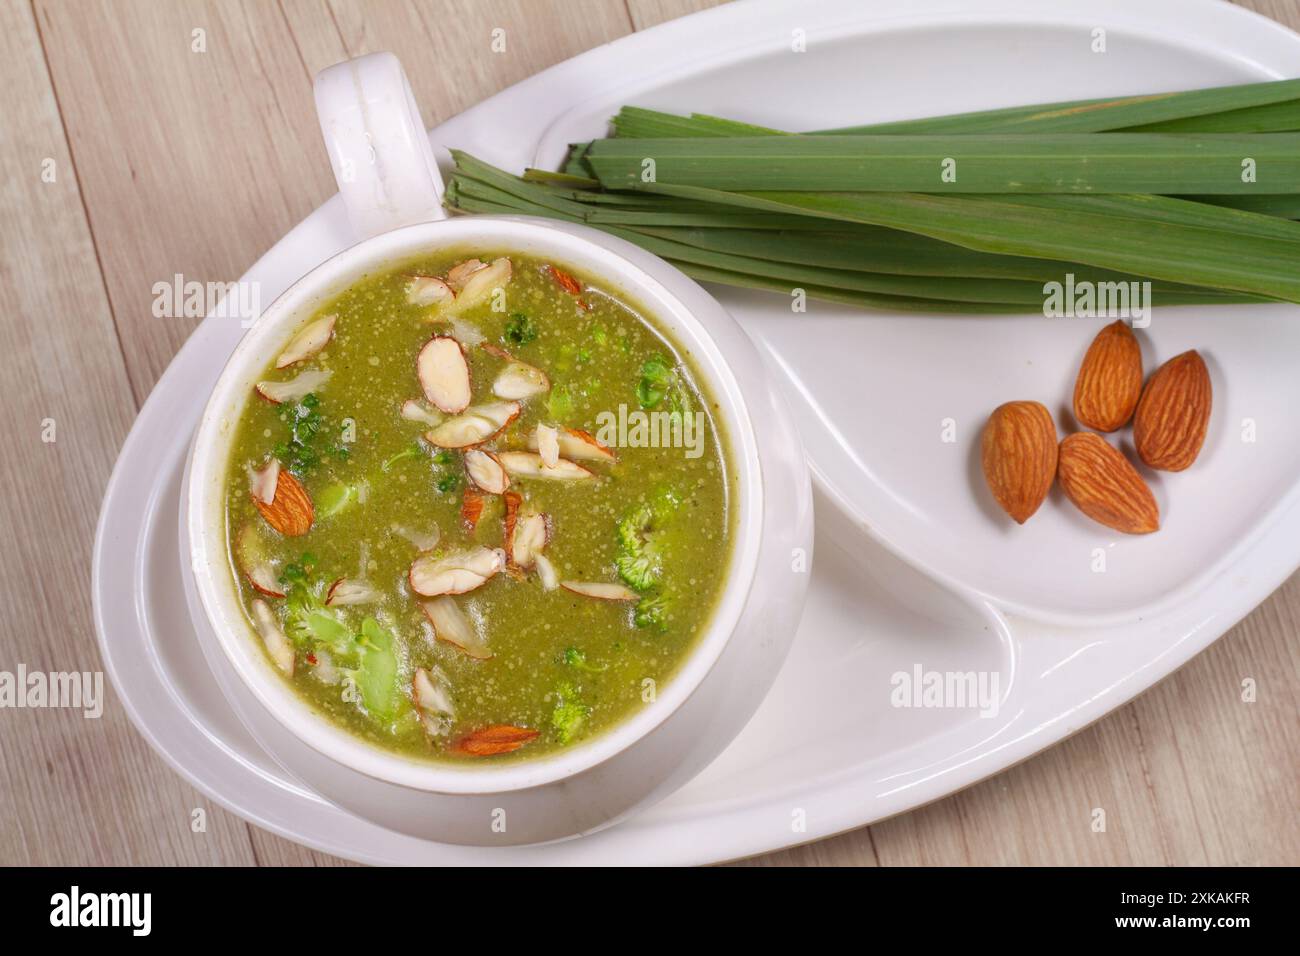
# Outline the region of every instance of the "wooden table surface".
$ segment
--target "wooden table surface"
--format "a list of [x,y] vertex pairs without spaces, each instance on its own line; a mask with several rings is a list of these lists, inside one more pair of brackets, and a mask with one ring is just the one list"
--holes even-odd
[[[152,317],[153,284],[179,273],[201,281],[237,279],[259,255],[335,190],[313,113],[311,85],[315,71],[346,57],[385,49],[397,53],[411,75],[429,127],[558,61],[610,40],[711,4],[699,0],[0,0],[0,225],[0,367],[4,393],[0,575],[0,671],[100,670],[89,599],[90,552],[100,499],[117,452],[138,409],[196,321]],[[1300,858],[1297,800],[1300,580],[1297,574],[1215,645],[1154,689],[1064,743],[1007,772],[921,810],[821,842],[750,861],[759,864],[1295,864]],[[101,720],[67,710],[0,710],[0,864],[328,864],[341,862],[262,831],[208,801],[172,772],[138,735],[111,691]],[[1243,0],[1242,4],[1300,30],[1300,0]],[[485,55],[492,29],[507,30],[508,54]],[[1092,832],[1092,809],[1107,809],[1107,832]],[[191,832],[193,809],[206,808],[207,832]],[[1241,700],[1246,677],[1258,684],[1257,701]],[[41,440],[49,418],[56,424],[55,442]],[[195,29],[204,30],[205,51],[196,51]]]

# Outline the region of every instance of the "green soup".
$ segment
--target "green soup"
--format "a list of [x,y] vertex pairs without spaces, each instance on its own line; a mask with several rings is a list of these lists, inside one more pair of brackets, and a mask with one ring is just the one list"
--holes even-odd
[[239,419],[226,479],[227,530],[233,573],[256,638],[297,693],[339,725],[385,748],[440,760],[521,759],[575,746],[652,704],[708,626],[728,571],[733,480],[714,402],[688,353],[596,278],[515,253],[475,249],[415,261],[364,279],[319,309],[266,371]]

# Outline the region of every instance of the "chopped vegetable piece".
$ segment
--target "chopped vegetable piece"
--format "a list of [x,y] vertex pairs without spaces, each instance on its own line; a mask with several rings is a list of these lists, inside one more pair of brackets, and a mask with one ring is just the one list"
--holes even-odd
[[577,669],[592,673],[601,673],[608,669],[608,665],[595,666],[589,662],[584,651],[575,647],[570,647],[565,649],[563,656],[564,663]]
[[527,315],[521,312],[515,312],[510,315],[505,329],[504,338],[511,346],[522,347],[534,341],[538,335],[538,330],[532,319]]
[[661,632],[667,632],[668,606],[665,597],[661,594],[650,594],[642,597],[638,603],[633,616],[634,624],[639,628],[655,629]]
[[575,411],[575,403],[570,385],[553,385],[549,394],[547,402],[548,413],[552,419],[560,421],[571,419]]
[[565,682],[556,687],[555,702],[551,716],[551,724],[560,743],[565,744],[571,743],[586,722],[590,709],[580,698],[577,691],[572,684]]
[[341,511],[358,498],[358,488],[354,484],[336,483],[329,486],[319,494],[316,504],[316,511],[319,516],[325,518],[331,517]]
[[400,461],[423,456],[424,452],[422,447],[418,441],[412,443],[404,449],[386,460],[381,466],[381,471],[387,472],[395,464]]
[[358,667],[344,671],[354,680],[366,710],[371,714],[383,720],[391,720],[396,715],[401,696],[398,684],[398,667],[393,636],[372,617],[368,617],[362,622]]

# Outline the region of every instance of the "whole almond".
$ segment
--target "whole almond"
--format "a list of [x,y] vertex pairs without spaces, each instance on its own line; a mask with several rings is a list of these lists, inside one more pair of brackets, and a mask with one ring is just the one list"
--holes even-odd
[[283,535],[291,537],[305,535],[312,527],[314,516],[313,504],[304,486],[288,470],[280,469],[272,501],[269,505],[254,495],[253,500],[256,507],[268,524]]
[[1093,340],[1084,357],[1076,380],[1073,400],[1074,416],[1084,426],[1104,432],[1112,432],[1124,426],[1132,416],[1142,392],[1142,369],[1140,349],[1137,340],[1127,325],[1121,319],[1103,328]]
[[1159,527],[1158,506],[1149,488],[1133,466],[1121,453],[1100,436],[1091,432],[1081,432],[1068,436],[1060,444],[1057,476],[1065,493],[1080,511],[1093,520],[1119,531],[1130,534],[1143,534],[1156,531]]
[[1016,401],[1001,405],[991,414],[981,438],[983,472],[990,491],[1001,507],[1018,523],[1023,524],[1040,506],[1050,488],[1057,466],[1057,445],[1056,430],[1051,415],[1042,404],[1030,401]]
[[1149,467],[1170,471],[1183,471],[1195,461],[1204,442],[1212,407],[1212,387],[1205,363],[1197,351],[1190,350],[1172,358],[1158,369],[1148,381],[1137,408],[1134,423],[1134,440],[1139,456]]

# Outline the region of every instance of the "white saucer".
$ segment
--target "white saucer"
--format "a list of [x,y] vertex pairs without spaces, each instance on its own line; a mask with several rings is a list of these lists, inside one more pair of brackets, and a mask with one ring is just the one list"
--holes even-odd
[[[178,772],[232,812],[290,839],[355,860],[388,863],[701,863],[752,854],[833,834],[930,801],[1026,758],[1120,705],[1206,647],[1300,565],[1300,436],[1288,424],[1300,397],[1296,307],[1158,310],[1148,334],[1148,364],[1193,346],[1209,355],[1216,386],[1215,420],[1202,462],[1156,487],[1166,528],[1146,541],[1117,540],[1050,501],[1022,534],[1010,534],[983,508],[968,465],[973,440],[987,411],[1008,398],[1040,397],[1054,408],[1065,401],[1076,361],[1097,325],[1075,320],[890,317],[814,305],[799,317],[769,296],[715,289],[784,373],[819,480],[817,556],[808,606],[792,655],[768,700],[736,742],[700,776],[649,812],[592,837],[534,848],[479,849],[430,843],[395,834],[338,809],[294,782],[264,751],[220,688],[231,676],[210,670],[187,607],[176,514],[186,448],[207,392],[242,332],[236,320],[207,319],[181,350],[141,412],[110,481],[96,543],[94,585],[96,623],[109,675],[137,727]],[[900,0],[864,8],[854,2],[732,4],[625,38],[546,71],[442,125],[430,137],[511,169],[556,159],[562,143],[598,134],[605,118],[622,102],[716,113],[797,129],[1042,100],[1208,85],[1292,74],[1300,60],[1300,36],[1237,8],[1207,0],[1094,0],[1046,5],[1028,0]],[[248,272],[267,304],[304,271],[353,241],[336,196],[294,229]],[[924,671],[995,672],[1001,677],[998,713],[890,706],[891,675]],[[1106,54],[1091,54],[1088,39],[1098,25],[1109,31]],[[958,442],[939,442],[940,420],[957,419]],[[1255,420],[1259,441],[1240,442],[1239,423]],[[1105,575],[1088,570],[1097,546],[1108,556]],[[807,53],[790,52],[794,29],[806,31]]]

